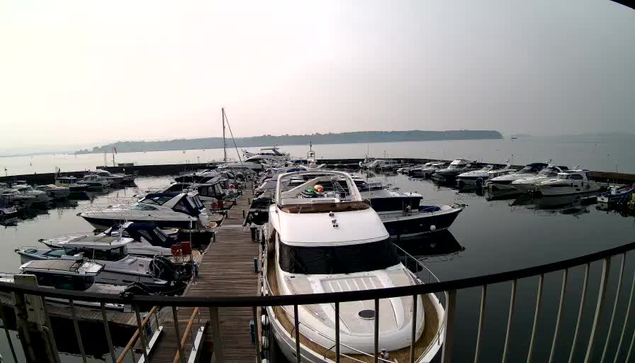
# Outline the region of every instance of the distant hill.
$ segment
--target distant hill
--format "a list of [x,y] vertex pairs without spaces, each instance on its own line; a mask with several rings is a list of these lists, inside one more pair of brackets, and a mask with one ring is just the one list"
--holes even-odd
[[[379,143],[384,142],[417,141],[450,140],[487,139],[503,139],[502,135],[498,131],[490,130],[467,130],[429,131],[414,130],[410,131],[366,131],[342,133],[333,133],[323,134],[317,133],[310,135],[283,135],[279,136],[267,135],[254,137],[236,138],[235,140],[238,147],[252,147],[294,145],[301,145],[310,143],[317,144]],[[86,149],[77,151],[76,154],[112,152],[113,148],[117,148],[118,153],[129,152],[204,149],[223,148],[223,138],[213,137],[215,138],[179,139],[163,141],[121,141],[101,146],[96,146],[92,150]],[[227,146],[232,148],[233,142],[228,138]]]

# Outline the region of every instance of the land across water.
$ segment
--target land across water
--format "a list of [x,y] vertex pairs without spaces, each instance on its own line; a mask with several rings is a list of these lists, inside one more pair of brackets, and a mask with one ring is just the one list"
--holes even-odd
[[[361,159],[365,157],[450,159],[464,158],[481,162],[502,163],[509,160],[518,165],[534,162],[544,162],[549,160],[558,165],[577,166],[590,170],[610,172],[635,173],[635,135],[614,135],[602,137],[522,137],[515,139],[428,141],[314,145],[313,149],[319,159]],[[13,157],[0,157],[0,175],[4,176],[49,173],[91,170],[98,166],[110,166],[122,163],[140,165],[193,164],[205,164],[223,159],[223,149],[206,148],[197,150],[185,150],[121,153],[115,154],[56,154]],[[305,144],[280,147],[282,151],[289,153],[295,159],[305,158],[310,146]],[[236,149],[227,147],[227,157],[238,162],[239,156]],[[254,152],[259,151],[258,146],[244,149]]]

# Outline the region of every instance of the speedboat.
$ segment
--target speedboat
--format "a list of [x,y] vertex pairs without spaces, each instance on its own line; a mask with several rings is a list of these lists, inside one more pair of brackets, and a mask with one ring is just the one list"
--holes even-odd
[[460,174],[456,177],[457,187],[462,188],[469,186],[475,186],[478,184],[484,185],[489,176],[489,172],[495,169],[494,165],[487,165],[482,168],[477,170],[470,171]]
[[446,163],[442,162],[429,162],[422,165],[411,168],[408,173],[409,176],[417,178],[427,178],[434,174],[437,171],[445,167]]
[[122,174],[112,173],[106,170],[101,169],[97,169],[91,172],[87,175],[95,175],[101,178],[110,182],[110,185],[121,185],[121,186],[134,184],[134,180],[135,176],[130,174]]
[[569,169],[565,166],[561,166],[549,165],[543,169],[536,175],[525,176],[515,180],[512,182],[512,186],[520,193],[526,193],[535,191],[537,188],[537,184],[550,179],[556,178],[559,173],[565,172]]
[[120,226],[114,226],[101,233],[96,235],[84,234],[78,234],[68,235],[61,237],[40,240],[38,241],[53,249],[75,248],[82,245],[82,247],[109,243],[118,239],[125,241],[127,254],[152,257],[158,255],[170,256],[172,246],[178,243],[177,239],[172,236],[167,234],[155,224],[151,223],[127,222]]
[[549,165],[545,163],[530,163],[517,172],[491,178],[486,183],[490,194],[494,196],[507,195],[514,195],[520,193],[512,183],[513,181],[524,178],[535,176],[543,169]]
[[24,182],[18,182],[17,184],[13,185],[13,189],[20,194],[27,196],[34,197],[30,200],[30,204],[40,204],[44,205],[51,201],[51,199],[46,192],[34,189],[33,187],[29,185]]
[[190,192],[194,191],[198,193],[198,197],[206,208],[210,210],[223,209],[229,209],[238,196],[235,188],[233,193],[222,188],[222,179],[219,177],[204,183],[197,183],[175,182],[164,188],[159,191],[161,193],[173,193]]
[[53,184],[48,184],[46,185],[41,185],[36,187],[37,190],[45,192],[49,197],[50,199],[55,200],[67,199],[70,195],[70,188],[66,187],[57,186]]
[[87,190],[92,191],[102,191],[107,189],[112,186],[112,182],[110,178],[95,174],[88,174],[78,181],[79,184],[83,184],[87,186]]
[[100,210],[86,211],[79,215],[99,230],[104,230],[116,224],[120,224],[128,221],[139,222],[151,222],[162,228],[206,228],[210,226],[209,219],[202,203],[195,192],[187,193],[150,193],[137,202],[131,205],[112,205]]
[[396,160],[386,159],[376,159],[365,165],[366,169],[382,171],[393,171],[400,167],[400,162]]
[[467,160],[463,159],[457,159],[453,160],[447,168],[439,169],[432,175],[432,179],[438,182],[445,183],[451,183],[455,182],[457,176],[463,173],[474,170],[471,162]]
[[[33,260],[66,260],[77,261],[86,258],[105,267],[96,278],[96,282],[118,285],[129,285],[133,283],[141,283],[150,290],[170,294],[180,293],[189,279],[191,271],[186,265],[176,265],[163,256],[148,257],[128,255],[127,245],[132,242],[132,238],[96,236],[92,240],[87,238],[72,240],[58,243],[63,248],[53,249],[39,249],[29,246],[18,248],[15,252],[19,254],[23,263]],[[48,244],[54,244],[50,240]]]
[[464,207],[459,205],[420,205],[422,198],[422,194],[412,193],[406,193],[395,190],[381,189],[366,191],[360,191],[363,198],[370,200],[371,206],[377,213],[391,237],[400,239],[414,237],[429,233],[448,229],[452,224]]
[[84,192],[88,191],[89,186],[86,184],[79,183],[79,179],[73,176],[56,176],[55,181],[55,185],[59,187],[68,188],[71,193],[77,193]]
[[[283,179],[300,175],[312,176],[306,173],[282,174],[278,179],[275,203],[270,206],[269,221],[265,229],[267,240],[267,254],[264,278],[266,295],[314,294],[364,290],[416,285],[423,283],[402,264],[387,231],[376,212],[363,199],[351,177],[347,173],[331,171],[311,178],[304,184],[290,189],[283,189]],[[412,324],[416,324],[415,331],[415,362],[430,362],[440,350],[443,337],[442,330],[445,311],[435,294],[427,294],[416,297],[385,299],[378,300],[381,322],[379,329],[382,361],[408,361],[410,355]],[[331,362],[340,361],[335,356],[335,316],[332,304],[298,305],[299,349],[303,360],[309,362]],[[371,361],[374,354],[373,332],[376,317],[372,301],[340,302],[340,354],[348,361]],[[296,317],[293,308],[269,306],[266,310],[271,329],[281,351],[289,361],[295,360],[296,346],[294,323]],[[346,187],[339,190],[326,190],[321,186],[334,180],[344,183]],[[417,313],[413,315],[414,303]]]
[[537,184],[537,190],[544,196],[551,196],[572,195],[577,194],[598,192],[601,188],[599,184],[589,178],[590,170],[570,170],[566,172],[558,173],[556,179],[550,179]]
[[273,146],[275,147],[263,148],[257,153],[253,153],[243,149],[243,154],[245,158],[244,162],[259,162],[259,163],[272,161],[277,162],[286,161],[290,160],[289,154],[281,152],[278,147]]
[[617,204],[630,201],[631,197],[635,192],[635,187],[632,185],[614,185],[610,186],[606,192],[600,194],[597,198],[597,203],[613,204]]
[[[35,276],[39,287],[62,290],[80,291],[90,293],[96,293],[120,295],[129,292],[143,295],[149,293],[138,284],[130,286],[117,285],[97,282],[97,277],[102,273],[104,266],[100,264],[83,260],[37,260],[29,261],[20,266],[20,273],[0,273],[0,282],[9,283],[15,283],[19,279],[26,278],[25,274]],[[74,305],[95,308],[101,307],[100,302],[90,302],[78,300],[73,300]],[[124,304],[105,303],[104,308],[118,310],[124,310]],[[46,302],[53,303],[68,304],[70,300],[47,297]]]

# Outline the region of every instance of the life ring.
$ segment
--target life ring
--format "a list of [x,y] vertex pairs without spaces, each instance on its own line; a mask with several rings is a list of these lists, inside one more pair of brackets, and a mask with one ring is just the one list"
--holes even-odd
[[171,246],[171,252],[173,256],[179,256],[181,253],[181,246],[177,244],[175,244]]

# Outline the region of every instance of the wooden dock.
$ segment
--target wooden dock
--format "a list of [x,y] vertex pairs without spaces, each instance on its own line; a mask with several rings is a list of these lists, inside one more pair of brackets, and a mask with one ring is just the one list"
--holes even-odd
[[[246,189],[216,232],[216,241],[208,246],[199,267],[199,276],[195,283],[190,283],[183,296],[253,296],[257,293],[258,275],[254,270],[254,259],[258,256],[259,244],[252,241],[249,229],[242,226],[243,212],[249,209],[248,199],[252,195]],[[224,362],[255,362],[256,347],[251,343],[250,322],[253,318],[252,308],[218,308]],[[173,363],[178,350],[177,339],[171,309],[162,313],[164,330],[151,354],[150,361],[157,363]],[[188,337],[183,348],[186,359],[180,361],[186,362],[192,352],[192,341],[196,334],[196,327],[208,325],[210,318],[210,309],[204,308],[194,320],[192,337]],[[182,340],[189,320],[192,316],[194,308],[182,308],[178,310],[179,334]],[[205,341],[212,341],[212,328],[205,330]]]

